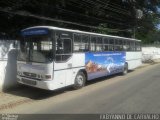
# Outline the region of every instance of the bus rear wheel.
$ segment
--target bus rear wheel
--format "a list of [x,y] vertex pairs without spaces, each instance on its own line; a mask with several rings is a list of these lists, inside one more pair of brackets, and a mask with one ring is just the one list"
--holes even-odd
[[82,72],[78,72],[78,74],[76,76],[75,81],[73,87],[75,89],[79,89],[83,87],[84,86],[85,86],[86,81],[86,77],[84,73]]
[[122,75],[126,75],[128,72],[128,65],[129,64],[125,63],[124,68],[122,74]]

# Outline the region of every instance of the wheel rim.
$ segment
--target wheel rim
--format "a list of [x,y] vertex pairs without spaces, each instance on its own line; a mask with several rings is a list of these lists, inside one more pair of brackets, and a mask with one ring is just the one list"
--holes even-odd
[[125,75],[127,72],[126,68],[124,71]]
[[84,82],[83,77],[84,76],[79,75],[77,77],[77,82],[79,85],[83,85],[83,80]]

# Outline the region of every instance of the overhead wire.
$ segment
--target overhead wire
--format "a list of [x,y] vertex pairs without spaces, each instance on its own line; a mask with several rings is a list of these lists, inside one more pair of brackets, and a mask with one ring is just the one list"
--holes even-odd
[[[92,4],[91,7],[87,6],[84,5],[86,4],[82,4],[80,3],[76,4],[76,2],[71,1],[73,0],[67,0],[73,3],[72,4],[73,6],[81,9],[85,9],[86,6],[88,10],[89,9],[94,9]],[[121,21],[123,20],[121,19],[120,18],[120,17],[114,17],[114,19]],[[104,10],[98,10],[98,12],[101,12],[106,13],[106,11]],[[119,14],[118,14],[114,16],[118,16],[117,15],[119,16],[121,15]],[[82,5],[83,5],[83,7],[79,7]],[[110,17],[112,17],[111,15]],[[79,5],[78,6],[78,4],[79,4]]]
[[[114,12],[121,15],[129,16],[128,12],[122,9],[110,4],[106,5],[103,1],[99,0],[94,1],[90,0],[80,0],[82,1],[77,4],[85,5],[83,7],[77,6],[75,7],[79,7],[84,9],[84,7],[89,8],[89,10],[93,9],[94,11],[94,6],[98,5],[95,3],[99,2],[98,4],[100,9],[97,11],[100,12],[104,13],[108,10],[111,10],[109,11]],[[15,13],[12,11],[6,11],[0,10],[1,12],[5,12],[10,14],[14,14],[23,16],[36,18],[39,19],[47,20],[51,21],[64,23],[69,24],[85,27],[95,29],[99,29],[99,27],[89,25],[73,22],[63,20],[59,19],[52,18],[43,16],[39,16],[34,14],[26,14],[15,12]],[[78,14],[79,16],[83,16],[89,19],[93,19],[98,21],[102,21],[108,23],[112,23],[112,24],[128,26],[128,27],[131,25],[126,25],[126,23],[121,23],[122,21],[120,23],[120,19],[118,23],[116,20],[116,22],[109,20],[105,20],[101,18],[94,18],[96,17],[86,15],[79,13],[64,9],[60,8],[57,9],[60,9],[67,13],[72,14]],[[17,5],[16,7],[16,3],[10,0],[6,0],[6,4],[10,7],[14,7],[15,8],[20,7]],[[114,31],[127,31],[131,29],[114,29],[106,28],[107,30]],[[75,0],[67,0],[69,1],[73,1],[71,2],[74,3],[76,2],[73,2]],[[116,19],[116,18],[117,17],[113,18]],[[39,4],[38,2],[37,4]]]
[[[79,23],[67,21],[62,20],[58,19],[54,19],[49,17],[40,16],[28,13],[17,12],[13,12],[0,8],[0,12],[4,12],[9,14],[13,14],[22,16],[31,17],[35,18],[49,21],[58,22],[69,24],[80,26],[94,29],[101,29],[98,27],[88,25],[86,25]],[[113,32],[117,32],[130,30],[128,29],[121,30],[117,29],[104,28],[102,29],[106,30],[104,29],[109,30]]]
[[[116,4],[111,3],[107,5],[117,9],[118,10],[122,11],[126,13],[128,13],[128,11],[119,7],[122,7]],[[97,1],[101,3],[101,4],[105,6],[106,3],[101,0],[95,0]],[[116,8],[116,6],[117,6],[117,7]],[[105,8],[105,7],[104,6],[104,8]]]
[[[81,7],[81,9],[84,9],[86,6],[88,10],[94,9],[93,10],[95,9],[93,5],[88,6],[87,4],[87,7],[85,1],[81,2],[83,3],[79,2],[78,4],[80,4],[75,6],[80,8],[79,6],[82,6],[83,5],[83,7]],[[114,17],[114,19],[120,20],[120,19],[122,15],[117,13],[117,14],[113,16],[117,16],[118,15],[120,17]],[[99,9],[96,11],[106,13],[106,10],[108,13],[108,10],[104,9]],[[71,0],[67,0],[69,1],[76,4],[77,3]],[[109,11],[114,12],[112,10]],[[127,14],[126,16],[128,16]],[[110,15],[110,17],[111,17],[111,16]],[[129,17],[130,17],[130,16],[129,15]]]
[[[113,12],[115,12],[126,15],[126,13],[119,11],[117,11],[117,10],[110,7],[106,7],[105,9],[110,10]],[[80,0],[84,2],[88,2],[88,3],[93,5],[91,6],[95,5],[93,6],[97,6],[97,3],[92,1],[93,0]],[[100,3],[99,5],[101,6]],[[102,6],[102,8],[103,8],[103,7]]]
[[[117,24],[127,26],[129,26],[123,23],[117,22],[115,22],[110,20],[106,20],[98,18],[95,17],[82,14],[68,10],[60,8],[55,8],[57,9],[61,11],[61,12],[65,12],[67,15],[71,15],[71,14],[75,16],[85,17],[90,19],[93,20],[93,19],[96,20],[103,22],[108,22],[113,24]],[[54,8],[56,7],[51,7]],[[125,22],[124,20],[123,22]],[[48,7],[49,7],[49,6],[48,5]],[[122,21],[121,20],[121,22],[122,22]]]

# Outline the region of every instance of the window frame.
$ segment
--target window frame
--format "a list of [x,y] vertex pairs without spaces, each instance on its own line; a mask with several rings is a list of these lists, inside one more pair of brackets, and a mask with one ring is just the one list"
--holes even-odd
[[[55,36],[55,62],[58,63],[62,63],[66,62],[72,57],[73,53],[73,42],[72,33],[71,32],[61,31],[56,31]],[[64,44],[64,39],[66,39],[70,40],[71,49],[70,47],[71,52],[67,54],[65,53],[61,54],[63,53],[58,54],[57,52],[58,52],[57,48],[58,42],[57,41],[58,39],[62,39]],[[68,56],[66,55],[70,56],[66,59],[63,59],[63,56]],[[57,60],[57,56],[61,56],[61,59],[59,60]],[[61,35],[63,35],[66,34],[67,35],[68,33],[68,36],[65,37]],[[63,47],[64,49],[64,46]]]
[[[73,33],[73,52],[76,53],[83,53],[90,50],[90,36],[87,34],[85,34]],[[80,40],[79,45],[75,44],[76,42],[75,43],[76,39],[75,41],[75,35],[76,35],[80,36]],[[85,39],[85,36],[88,40],[88,42],[87,43],[83,42],[83,36]],[[76,51],[75,49],[75,45],[76,47],[77,45],[79,50]],[[85,50],[87,44],[88,48],[87,50],[86,48]],[[84,49],[82,49],[83,47]],[[77,43],[78,43],[78,42],[77,41]]]

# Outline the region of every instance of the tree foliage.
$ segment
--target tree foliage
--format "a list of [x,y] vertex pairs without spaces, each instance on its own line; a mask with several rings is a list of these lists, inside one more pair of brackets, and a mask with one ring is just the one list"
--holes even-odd
[[142,19],[138,20],[137,18],[136,21],[137,19],[136,24],[137,22],[136,29],[136,38],[140,39],[144,42],[142,43],[154,43],[152,42],[157,41],[154,36],[156,35],[157,37],[158,30],[156,26],[159,24],[160,24],[160,15],[159,8],[160,2],[157,0],[137,0],[136,7],[142,10],[143,11],[143,15]]
[[[149,36],[152,36],[154,32],[157,32],[156,25],[159,24],[159,19],[160,15],[158,9],[159,4],[159,0],[44,0],[0,0],[0,33],[7,33],[10,35],[18,35],[20,30],[27,27],[38,25],[49,25],[68,28],[102,33],[128,37],[132,37],[134,33],[134,29],[135,27],[136,38],[141,39],[145,42],[143,43],[153,42],[153,39]],[[143,15],[142,19],[136,19],[136,9],[143,11]],[[72,23],[74,24],[67,24]]]

